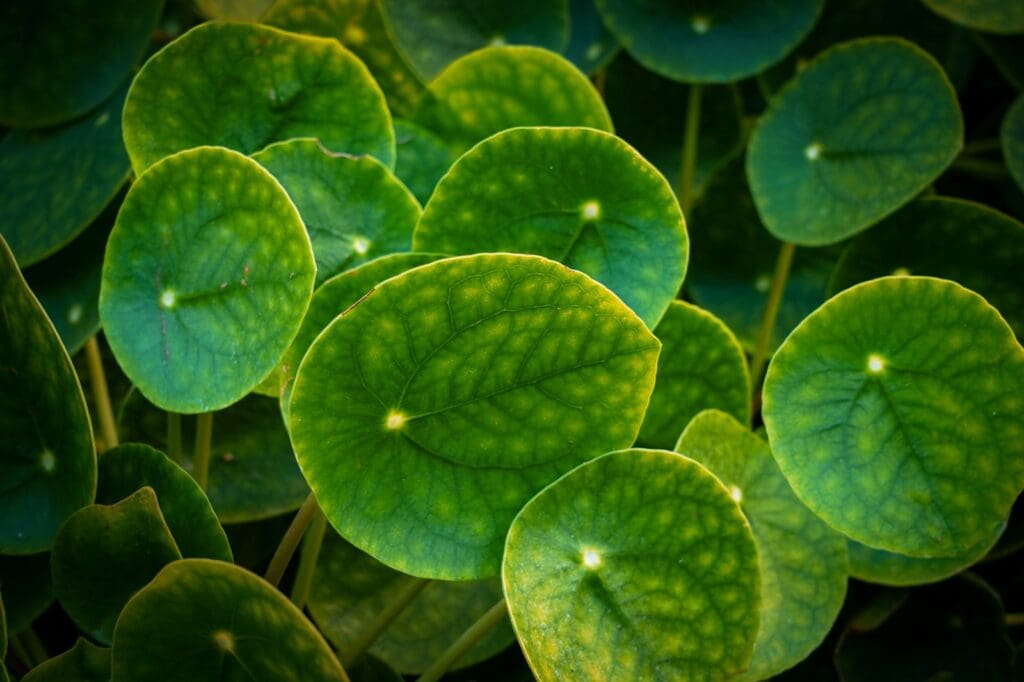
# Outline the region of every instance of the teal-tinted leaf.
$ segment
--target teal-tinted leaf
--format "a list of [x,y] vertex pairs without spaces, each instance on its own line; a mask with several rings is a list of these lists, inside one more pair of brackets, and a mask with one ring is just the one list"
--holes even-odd
[[161,513],[183,557],[203,557],[230,561],[232,557],[228,541],[206,496],[192,477],[161,452],[143,444],[125,444],[105,452],[99,463],[99,483],[97,493],[97,504],[112,504],[129,496],[142,487],[152,487],[157,497]]
[[963,570],[982,559],[995,544],[997,538],[986,538],[959,556],[931,558],[916,558],[872,548],[852,540],[848,542],[850,565],[850,575],[864,581],[881,584],[899,586],[918,585],[940,581]]
[[532,495],[570,468],[608,450],[629,446],[635,439],[653,386],[659,344],[636,316],[609,291],[580,273],[537,256],[498,254],[452,258],[424,265],[385,282],[333,323],[313,343],[298,372],[290,409],[290,431],[298,460],[328,519],[347,539],[383,563],[409,574],[442,579],[476,579],[498,574],[503,539],[513,516]]
[[49,549],[59,526],[73,512],[93,501],[96,483],[96,461],[91,427],[83,394],[71,361],[55,329],[24,280],[5,241],[0,237],[0,482],[0,553],[27,554]]
[[109,682],[111,674],[111,649],[93,645],[87,639],[79,638],[71,649],[46,661],[33,669],[23,678],[23,682]]
[[704,409],[714,408],[729,413],[744,424],[750,424],[750,378],[743,349],[731,331],[719,320],[711,314],[683,301],[673,301],[653,333],[662,344],[655,387],[637,442],[645,447],[671,448],[692,418]]
[[730,0],[726,2],[710,0],[645,0],[639,3],[629,0],[596,0],[598,8],[611,31],[632,55],[647,68],[677,81],[722,83],[735,81],[757,73],[783,58],[811,29],[821,10],[824,0],[789,0],[767,3],[756,0]]
[[774,460],[767,444],[728,414],[717,410],[700,412],[690,423],[674,449],[703,465],[725,485],[749,521],[760,559],[763,606],[759,631],[749,669],[737,679],[750,680],[767,679],[791,667],[806,657],[825,637],[839,613],[846,591],[848,565],[845,538],[831,529],[798,500]]
[[332,681],[349,680],[321,636],[283,594],[255,575],[235,565],[204,559],[185,559],[166,566],[154,580],[130,600],[118,621],[114,637],[112,682],[218,682],[225,679]]
[[604,455],[573,470],[533,498],[514,519],[506,544],[502,576],[512,622],[533,672],[541,680],[724,680],[747,668],[757,633],[761,600],[758,559],[750,527],[725,487],[701,465],[685,457],[664,451],[626,450]]
[[409,114],[423,93],[425,87],[396,49],[387,31],[378,0],[277,0],[262,18],[262,22],[287,30],[336,39],[358,56],[367,66],[385,94],[392,111]]
[[52,604],[53,599],[49,552],[40,554],[17,556],[0,556],[0,596],[3,600],[8,633],[13,636],[26,629]]
[[64,609],[84,632],[103,643],[110,644],[118,616],[130,597],[149,582],[164,565],[182,557],[162,516],[156,495],[152,488],[144,487],[120,502],[110,506],[95,504],[75,512],[62,526],[55,540],[51,557],[54,592]]
[[[722,319],[748,349],[753,349],[762,320],[781,243],[770,235],[760,222],[746,183],[742,158],[737,158],[726,165],[713,177],[687,217],[687,229],[690,237],[691,255],[686,286],[696,303]],[[796,250],[768,349],[774,349],[794,327],[824,301],[826,285],[839,253],[837,249],[817,249],[801,248]]]
[[492,45],[529,44],[559,52],[567,45],[569,29],[568,0],[521,0],[511,3],[484,2],[467,4],[459,0],[430,0],[423,2],[407,2],[403,0],[381,0],[386,22],[397,46],[424,81],[429,81],[455,60],[476,49]]
[[568,45],[565,50],[565,57],[575,64],[583,73],[591,74],[605,67],[619,50],[619,44],[605,26],[596,8],[593,0],[569,0],[570,32]]
[[317,267],[317,284],[342,271],[383,254],[409,251],[412,240],[412,234],[421,213],[420,206],[407,188],[382,164],[373,157],[356,157],[328,152],[316,139],[295,139],[271,145],[252,157],[267,169],[283,186],[298,209],[311,240]]
[[767,229],[778,238],[803,245],[831,244],[860,231],[894,211],[929,184],[950,164],[962,145],[963,123],[954,90],[941,68],[930,55],[905,40],[893,38],[867,38],[837,45],[816,57],[774,97],[753,131],[747,156],[747,173],[757,209]]
[[900,609],[877,628],[864,632],[846,631],[840,641],[835,658],[837,668],[846,682],[904,682],[911,680],[1009,680],[1013,648],[1007,636],[1002,605],[998,596],[990,587],[972,576],[964,576],[941,584],[913,591]]
[[[386,567],[330,532],[321,553],[309,602],[311,617],[340,652],[346,652],[355,641],[364,634],[373,621],[413,579]],[[403,674],[418,674],[427,668],[453,642],[503,596],[500,582],[494,578],[486,580],[453,582],[433,581],[426,585],[369,650]],[[504,621],[455,664],[461,668],[488,658],[512,643],[513,635],[510,625]]]
[[1024,95],[1018,97],[1008,111],[1003,121],[1000,133],[1002,149],[1006,164],[1019,187],[1024,191]]
[[421,204],[426,204],[439,180],[448,170],[456,159],[456,155],[438,136],[426,129],[410,121],[394,119],[397,155],[395,167],[395,174],[409,189]]
[[204,16],[210,19],[218,19],[231,21],[250,22],[258,21],[263,14],[273,2],[273,0],[194,0],[195,7]]
[[461,157],[439,184],[415,230],[414,248],[419,251],[458,254],[489,252],[535,253],[564,263],[607,285],[653,329],[680,288],[687,267],[688,247],[684,221],[676,198],[666,180],[632,148],[611,134],[584,128],[520,128],[494,135]]
[[835,293],[856,283],[881,276],[896,274],[927,275],[954,280],[983,296],[1002,313],[1019,337],[1024,337],[1024,252],[1024,225],[1012,218],[986,206],[962,200],[942,197],[928,197],[913,202],[854,239],[843,253],[831,277],[828,291]]
[[931,10],[953,22],[975,29],[996,33],[1024,33],[1024,6],[1017,0],[922,0]]
[[215,410],[239,400],[273,369],[297,331],[311,295],[315,269],[310,242],[296,209],[278,182],[255,161],[224,148],[204,147],[169,156],[140,177],[129,191],[108,242],[100,295],[100,312],[108,342],[124,372],[146,397],[162,408],[187,413]]
[[923,277],[885,277],[859,285],[838,294],[800,324],[774,356],[765,379],[763,415],[773,453],[797,495],[825,521],[853,539],[873,547],[916,557],[961,556],[976,544],[996,539],[1024,482],[1024,352],[1005,321],[982,297],[950,281]]
[[64,246],[96,218],[130,175],[130,167],[121,138],[120,115],[128,85],[127,81],[100,106],[80,120],[63,127],[38,131],[11,131],[0,140],[0,229],[21,266],[25,266],[40,260]]
[[260,25],[210,22],[197,26],[152,57],[140,71],[130,89],[124,111],[124,142],[137,175],[163,157],[201,145],[220,145],[248,154],[275,142],[298,137],[316,137],[331,151],[374,156],[390,167],[394,161],[394,136],[384,96],[364,65],[335,40],[291,33]]
[[[0,125],[16,127],[42,127],[63,123],[89,111],[105,100],[126,77],[132,67],[142,56],[163,7],[163,0],[138,0],[128,12],[120,0],[35,0],[4,2],[0,10],[0,90],[5,94],[0,103]],[[110,128],[117,128],[117,121],[110,121]],[[87,180],[77,175],[70,175],[77,180]]]
[[412,120],[433,131],[460,153],[495,133],[509,128],[525,126],[584,126],[612,132],[612,123],[601,97],[584,75],[568,61],[556,54],[540,48],[505,46],[478,50],[454,62],[430,83],[428,94],[420,103]]

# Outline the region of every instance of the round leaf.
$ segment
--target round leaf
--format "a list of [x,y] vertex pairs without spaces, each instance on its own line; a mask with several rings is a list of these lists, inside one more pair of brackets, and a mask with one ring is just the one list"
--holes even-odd
[[757,633],[761,598],[757,552],[749,525],[723,485],[702,466],[674,453],[649,450],[626,450],[607,454],[575,469],[537,495],[518,513],[509,532],[503,564],[503,583],[514,628],[532,670],[539,680],[671,679],[676,680],[725,679],[747,668]]
[[348,678],[324,640],[292,603],[271,585],[242,568],[226,563],[203,559],[185,559],[171,563],[129,601],[118,620],[114,637],[112,682],[218,682],[224,679],[287,680],[347,682]]
[[395,174],[409,189],[421,204],[426,204],[440,179],[454,163],[456,156],[438,136],[428,130],[410,121],[397,119],[393,122],[395,126],[397,155],[395,169]]
[[63,123],[88,112],[109,96],[128,74],[131,68],[142,56],[164,5],[163,0],[140,0],[132,4],[129,12],[121,0],[34,0],[30,2],[16,0],[0,5],[0,83],[4,96],[0,102],[0,125],[16,127],[42,127]]
[[916,558],[872,548],[852,540],[848,542],[850,565],[850,575],[860,580],[880,584],[898,586],[918,585],[940,581],[959,572],[981,560],[996,543],[997,538],[987,538],[969,549],[960,556],[931,558]]
[[601,96],[582,73],[562,57],[539,47],[506,46],[482,49],[456,60],[430,83],[428,96],[420,103],[413,120],[436,133],[456,150],[463,151],[493,134],[509,128],[525,126],[583,126],[613,132],[612,123]]
[[962,146],[963,123],[955,93],[939,64],[928,54],[911,43],[898,38],[869,38],[842,43],[820,54],[772,98],[768,110],[759,119],[751,137],[747,159],[747,172],[757,209],[767,229],[777,238],[803,245],[819,245],[837,242],[870,226],[904,204],[934,180],[952,161]]
[[109,682],[111,674],[111,649],[93,645],[87,639],[79,638],[71,649],[44,662],[34,668],[23,678],[21,682]]
[[618,43],[605,26],[596,8],[593,0],[569,0],[570,28],[569,35],[570,39],[565,51],[565,57],[585,73],[592,74],[604,68],[619,51]]
[[564,263],[607,285],[653,329],[679,290],[687,267],[688,247],[685,223],[672,189],[658,171],[618,137],[588,128],[521,128],[502,132],[482,142],[459,159],[438,186],[425,209],[414,236],[414,248],[419,251],[458,254],[486,252],[535,253]]
[[735,81],[756,74],[784,57],[811,29],[821,11],[823,0],[789,0],[768,3],[757,0],[730,0],[725,2],[708,0],[647,0],[639,5],[632,0],[596,0],[597,6],[609,28],[626,50],[647,68],[677,81],[722,83]]
[[537,256],[498,254],[452,258],[421,266],[384,282],[333,323],[315,340],[298,371],[290,409],[290,429],[297,459],[326,516],[344,537],[385,564],[411,575],[442,579],[476,579],[498,574],[503,539],[513,516],[532,495],[573,466],[611,449],[629,446],[635,438],[652,389],[659,344],[638,318],[605,288],[577,272]]
[[1006,114],[1001,127],[1001,145],[1006,164],[1018,186],[1024,191],[1024,94],[1015,100]]
[[745,424],[750,423],[750,379],[744,352],[732,332],[719,320],[709,313],[683,301],[674,301],[653,332],[662,344],[655,387],[637,442],[646,447],[671,448],[690,420],[704,409],[717,408],[729,413]]
[[204,145],[220,145],[248,154],[275,142],[298,137],[317,137],[330,151],[373,155],[390,167],[394,161],[394,140],[390,116],[382,93],[362,62],[334,40],[291,33],[260,25],[209,22],[199,25],[165,47],[145,64],[132,84],[124,110],[124,141],[136,175],[169,154]]
[[383,254],[409,251],[413,232],[421,213],[420,205],[406,187],[383,165],[372,157],[355,157],[330,153],[315,139],[296,139],[273,144],[251,157],[267,169],[283,186],[298,209],[311,240],[317,265],[317,284],[338,273]]
[[52,324],[25,282],[5,241],[0,237],[0,414],[0,478],[4,492],[0,497],[0,553],[27,554],[49,549],[59,526],[71,513],[93,501],[96,483],[96,460],[91,427],[84,397],[72,363]]
[[204,147],[170,156],[139,177],[129,191],[108,242],[100,294],[100,312],[107,339],[122,369],[143,394],[161,408],[186,413],[215,410],[239,400],[273,369],[297,331],[312,292],[315,267],[309,240],[297,211],[280,185],[258,163],[226,148]]
[[1024,482],[1024,351],[999,313],[976,294],[950,281],[923,277],[886,277],[855,286],[831,299],[808,318],[789,337],[772,360],[765,381],[763,415],[773,454],[799,498],[834,528],[868,546],[917,557],[958,556],[999,533]]
[[800,662],[820,644],[837,618],[845,596],[848,566],[845,538],[831,529],[798,500],[777,465],[767,444],[728,414],[717,410],[707,410],[694,417],[676,444],[677,451],[707,467],[727,488],[750,523],[760,559],[763,604],[760,627],[749,669],[737,680],[760,680],[770,678]]
[[978,30],[1004,34],[1024,33],[1024,6],[1017,0],[923,0],[924,4],[938,14],[953,22]]

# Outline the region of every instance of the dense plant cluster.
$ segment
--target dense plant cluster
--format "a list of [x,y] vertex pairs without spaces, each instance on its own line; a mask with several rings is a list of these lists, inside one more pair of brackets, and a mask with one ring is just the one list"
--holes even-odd
[[522,0],[518,2],[435,0],[10,0],[0,6],[0,457],[0,681],[358,680],[1013,680],[1024,670],[1023,524],[1014,506],[1024,480],[1024,4],[1016,0]]

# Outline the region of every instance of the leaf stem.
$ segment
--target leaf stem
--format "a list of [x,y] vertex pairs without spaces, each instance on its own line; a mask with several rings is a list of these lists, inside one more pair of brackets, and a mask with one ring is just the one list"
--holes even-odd
[[751,381],[753,386],[757,387],[769,355],[769,348],[782,298],[791,268],[796,245],[785,241],[780,248],[762,320],[756,341],[751,363]]
[[1024,626],[1024,613],[1006,613],[1005,616],[1005,621],[1006,625],[1011,626]]
[[304,608],[309,596],[315,572],[316,566],[326,531],[326,518],[322,511],[317,507],[312,520],[303,540],[299,563],[291,595],[291,600],[299,610]]
[[987,179],[999,179],[1009,176],[1009,169],[1001,162],[971,157],[961,155],[955,159],[950,167],[951,170],[963,172],[963,173]]
[[431,581],[426,579],[410,577],[406,583],[393,598],[346,651],[340,653],[340,658],[344,667],[349,667],[355,662],[367,651]]
[[8,642],[9,648],[9,653],[21,661],[27,669],[32,669],[36,664],[32,657],[26,649],[19,636],[15,635],[10,637]]
[[213,424],[213,412],[206,412],[198,415],[196,423],[195,443],[193,459],[193,475],[202,490],[206,491],[208,483],[209,467],[211,456],[211,447]]
[[181,417],[180,413],[171,412],[167,412],[167,453],[172,460],[180,465],[183,460]]
[[87,363],[94,400],[103,440],[103,450],[115,447],[119,444],[116,427],[106,378],[98,343],[94,335],[85,342],[85,351]]
[[470,650],[508,615],[507,605],[504,597],[492,607],[472,625],[417,678],[417,682],[435,682],[454,664]]
[[692,203],[693,184],[698,153],[698,137],[699,137],[702,88],[700,84],[695,83],[690,85],[682,153],[682,160],[678,193],[679,201],[684,213],[690,210]]
[[24,650],[32,660],[33,667],[38,665],[49,659],[49,655],[35,631],[30,626],[20,633],[17,638],[23,646]]
[[981,138],[965,143],[961,151],[961,155],[966,155],[979,154],[1001,150],[1002,145],[1000,139],[996,137],[990,138]]
[[315,495],[311,492],[297,512],[291,524],[277,547],[264,576],[266,580],[274,586],[278,585],[301,539],[319,508]]

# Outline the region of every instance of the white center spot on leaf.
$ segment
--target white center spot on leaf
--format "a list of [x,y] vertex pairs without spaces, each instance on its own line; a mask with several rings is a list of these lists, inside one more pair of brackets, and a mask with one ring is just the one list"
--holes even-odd
[[735,502],[740,503],[743,498],[742,492],[740,488],[734,485],[729,487],[729,495]]
[[709,30],[711,26],[710,18],[704,15],[697,15],[692,18],[691,25],[694,32],[700,35],[706,34]]
[[94,124],[94,128],[99,128],[106,124],[110,118],[109,112],[104,112],[99,116],[98,116]]
[[56,469],[56,457],[52,451],[48,449],[44,449],[39,457],[39,463],[44,472],[51,473]]
[[505,36],[499,34],[492,37],[490,41],[490,46],[501,46],[506,44]]
[[586,50],[585,55],[587,59],[592,61],[598,59],[602,54],[604,47],[601,42],[597,42],[590,44]]
[[368,251],[370,246],[370,242],[366,238],[362,237],[357,237],[353,240],[352,247],[355,252],[360,255],[365,255]]
[[406,422],[406,416],[400,412],[396,411],[391,411],[387,416],[385,422],[386,429],[394,431],[403,428]]
[[812,161],[816,160],[820,157],[822,150],[822,145],[816,142],[810,144],[805,148],[804,152],[807,159]]
[[756,292],[763,293],[769,290],[771,282],[771,277],[768,275],[761,275],[756,278],[754,284],[754,288]]
[[582,551],[582,563],[584,567],[593,570],[600,566],[601,562],[600,554],[594,549],[587,548]]
[[224,652],[233,652],[235,648],[235,638],[230,632],[223,630],[217,630],[212,634],[212,638],[217,647]]
[[877,354],[871,354],[868,358],[867,365],[868,371],[873,374],[880,374],[885,368],[885,361],[883,357]]
[[599,202],[595,200],[591,200],[584,203],[581,208],[581,214],[584,220],[591,221],[595,220],[600,217],[601,211],[601,206]]
[[165,290],[161,295],[159,300],[161,308],[170,309],[174,307],[176,303],[176,293],[172,290]]
[[67,315],[68,322],[73,325],[77,324],[82,318],[84,310],[81,304],[74,304],[69,307]]

